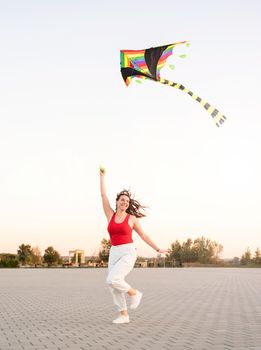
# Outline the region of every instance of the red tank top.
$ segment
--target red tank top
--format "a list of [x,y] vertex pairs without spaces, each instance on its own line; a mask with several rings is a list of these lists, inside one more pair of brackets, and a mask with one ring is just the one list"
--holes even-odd
[[108,230],[110,237],[111,243],[113,246],[131,243],[133,242],[132,237],[132,228],[129,226],[128,221],[130,216],[128,213],[122,223],[116,223],[115,221],[115,217],[116,213],[114,213],[108,225]]

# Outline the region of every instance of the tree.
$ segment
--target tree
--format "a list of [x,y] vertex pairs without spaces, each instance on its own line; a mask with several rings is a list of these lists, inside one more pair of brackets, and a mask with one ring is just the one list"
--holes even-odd
[[253,260],[255,264],[261,264],[261,253],[259,247],[258,247],[255,252],[255,256],[254,256]]
[[195,259],[193,252],[192,246],[193,248],[193,243],[192,239],[188,238],[187,241],[182,244],[181,249],[181,260],[184,262],[193,262]]
[[168,256],[169,259],[172,260],[181,261],[182,255],[182,247],[179,241],[177,240],[171,244],[170,250],[170,254]]
[[100,260],[102,260],[104,262],[108,262],[109,256],[109,252],[111,247],[111,243],[109,239],[108,240],[104,238],[103,238],[100,245],[99,256]]
[[51,246],[49,246],[45,251],[45,253],[43,257],[44,261],[44,262],[48,264],[48,267],[54,264],[57,264],[61,262],[61,258],[59,253]]
[[197,253],[197,261],[204,264],[204,263],[208,263],[210,262],[209,259],[212,254],[210,242],[210,240],[202,236],[202,237],[196,239],[194,242],[195,249]]
[[251,263],[251,252],[249,247],[248,247],[245,253],[242,255],[241,260],[241,264],[243,265],[247,265]]
[[194,240],[194,246],[196,253],[197,257],[197,261],[204,264],[205,263],[217,263],[219,259],[219,255],[223,250],[223,246],[215,241],[211,241],[211,240],[203,236]]
[[31,263],[32,254],[32,250],[30,245],[29,244],[25,245],[26,244],[21,244],[17,252],[18,261],[22,263],[22,265],[23,265]]
[[42,263],[42,259],[41,252],[39,248],[40,247],[33,247],[31,253],[31,260],[32,264],[34,264],[36,268],[37,265],[41,265]]
[[223,249],[223,245],[219,244],[215,241],[212,241],[212,248],[213,254],[211,258],[211,262],[213,263],[217,263],[221,260],[220,259],[219,255],[222,253]]
[[10,268],[15,268],[19,266],[19,261],[18,263],[17,256],[15,254],[5,253],[1,254],[0,255],[0,269],[1,267]]

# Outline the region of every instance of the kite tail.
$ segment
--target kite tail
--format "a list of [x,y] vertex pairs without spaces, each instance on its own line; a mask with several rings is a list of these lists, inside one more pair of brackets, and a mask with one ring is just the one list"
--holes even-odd
[[175,83],[166,79],[162,79],[162,77],[159,81],[160,83],[174,87],[187,93],[195,100],[201,104],[212,117],[217,126],[218,126],[225,122],[226,118],[225,116],[214,107],[212,106],[207,102],[202,99],[187,88],[181,84]]

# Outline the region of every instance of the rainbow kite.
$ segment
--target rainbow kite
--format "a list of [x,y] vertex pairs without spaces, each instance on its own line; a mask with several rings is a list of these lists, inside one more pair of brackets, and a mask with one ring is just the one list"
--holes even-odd
[[[212,117],[218,127],[225,121],[226,117],[214,107],[187,88],[181,84],[176,83],[160,77],[160,70],[165,66],[167,58],[171,55],[176,46],[184,44],[189,47],[188,41],[183,41],[168,45],[140,50],[120,50],[121,60],[121,74],[127,86],[128,86],[133,78],[149,79],[174,87],[187,93],[195,100],[201,104]],[[183,59],[186,55],[180,55]]]

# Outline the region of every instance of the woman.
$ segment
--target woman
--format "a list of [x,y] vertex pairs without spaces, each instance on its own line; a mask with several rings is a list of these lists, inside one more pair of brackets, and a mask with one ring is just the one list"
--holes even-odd
[[138,218],[146,216],[139,211],[145,209],[137,201],[131,198],[131,194],[125,190],[118,194],[116,200],[116,212],[112,209],[107,198],[104,178],[105,176],[105,169],[100,167],[100,185],[102,201],[104,212],[108,221],[108,230],[112,246],[110,250],[107,282],[112,294],[114,303],[117,307],[120,315],[112,322],[118,324],[129,323],[129,318],[125,296],[126,292],[130,298],[130,309],[136,309],[140,303],[142,296],[141,292],[131,287],[124,279],[127,274],[131,271],[134,266],[137,256],[137,251],[133,243],[132,236],[132,230],[135,230],[146,243],[159,253],[167,253],[167,250],[162,250],[145,234],[139,222]]

